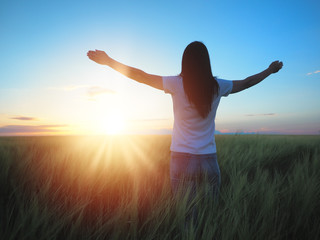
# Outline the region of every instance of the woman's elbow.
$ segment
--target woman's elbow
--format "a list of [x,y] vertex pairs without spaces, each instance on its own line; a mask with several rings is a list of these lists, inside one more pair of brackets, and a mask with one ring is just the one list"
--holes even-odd
[[231,93],[236,93],[240,92],[245,89],[249,87],[247,82],[245,78],[244,80],[233,81],[233,87]]

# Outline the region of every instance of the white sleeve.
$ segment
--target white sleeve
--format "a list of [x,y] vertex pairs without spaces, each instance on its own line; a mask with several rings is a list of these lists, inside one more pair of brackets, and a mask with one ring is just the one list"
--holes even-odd
[[220,89],[219,90],[219,95],[221,96],[225,96],[225,97],[229,95],[229,94],[232,90],[233,86],[233,82],[229,80],[219,79],[217,79]]
[[166,76],[162,77],[163,84],[163,88],[165,93],[173,94],[176,88],[177,82],[177,77],[175,76]]

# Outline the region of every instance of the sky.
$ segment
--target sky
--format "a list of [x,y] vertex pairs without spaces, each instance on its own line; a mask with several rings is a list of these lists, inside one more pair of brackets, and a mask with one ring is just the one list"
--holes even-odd
[[283,69],[252,88],[222,99],[217,113],[216,124],[217,133],[316,134],[320,133],[320,2],[304,0],[288,1],[220,1],[210,0],[188,1],[184,0],[138,1],[125,0],[111,1],[44,1],[0,0],[0,136],[15,135],[134,134],[170,134],[173,124],[173,114],[171,96],[161,91],[135,82],[107,67],[99,65],[89,60],[86,55],[88,50],[102,49],[113,58],[123,63],[143,70],[148,73],[166,76],[179,74],[181,70],[181,60],[184,49],[191,41],[201,41],[207,46],[210,56],[213,75],[230,80],[240,80],[265,70],[273,60],[283,61],[284,65]]

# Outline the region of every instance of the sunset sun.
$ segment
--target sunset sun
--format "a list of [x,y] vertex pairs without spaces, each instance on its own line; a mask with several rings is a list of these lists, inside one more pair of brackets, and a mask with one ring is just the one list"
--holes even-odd
[[107,116],[106,116],[101,124],[101,130],[102,130],[104,134],[111,135],[115,135],[123,133],[125,128],[125,120],[123,115],[119,113],[115,112],[111,114]]

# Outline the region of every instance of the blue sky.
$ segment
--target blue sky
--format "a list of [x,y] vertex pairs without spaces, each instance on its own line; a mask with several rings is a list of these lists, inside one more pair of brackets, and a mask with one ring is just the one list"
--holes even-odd
[[150,73],[161,75],[174,75],[180,73],[182,53],[187,44],[195,40],[204,42],[210,53],[213,75],[230,80],[239,80],[264,70],[274,60],[284,61],[284,68],[277,74],[271,76],[260,84],[242,92],[223,99],[219,108],[216,122],[217,130],[224,132],[244,131],[249,132],[296,134],[319,134],[320,126],[320,71],[320,1],[127,1],[7,1],[0,2],[0,61],[0,135],[99,133],[108,125],[121,120],[125,126],[123,132],[152,133],[170,132],[173,119],[171,100],[169,96],[160,91],[135,83],[106,67],[100,66],[87,59],[86,52],[91,49],[105,50],[111,57]]

